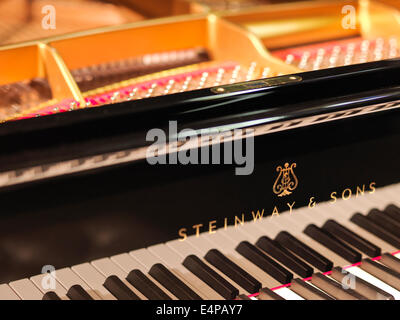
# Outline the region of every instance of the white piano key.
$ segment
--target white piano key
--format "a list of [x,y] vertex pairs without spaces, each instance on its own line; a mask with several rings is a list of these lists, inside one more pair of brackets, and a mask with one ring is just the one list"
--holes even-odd
[[269,220],[268,223],[249,223],[248,227],[246,228],[239,227],[238,226],[237,231],[242,234],[245,235],[246,240],[253,244],[257,242],[260,237],[265,236],[270,236],[270,234],[274,231],[272,230],[268,230],[268,228],[272,226],[273,228],[273,224]]
[[221,233],[222,234],[229,238],[234,239],[240,239],[240,241],[238,241],[238,245],[241,241],[248,241],[252,243],[257,239],[257,237],[253,237],[249,238],[248,233],[244,232],[240,232],[241,225],[240,227],[230,226],[229,226],[225,229],[219,230]]
[[117,276],[122,282],[142,300],[147,300],[147,298],[129,283],[126,279],[128,273],[123,270],[116,264],[111,260],[108,258],[105,258],[101,259],[95,260],[91,262],[92,266],[96,268],[105,278],[107,278],[113,275]]
[[93,299],[97,300],[101,300],[100,296],[95,293],[94,290],[89,287],[87,283],[83,280],[75,273],[69,268],[64,268],[62,269],[56,270],[55,275],[56,280],[68,291],[72,286],[76,285],[80,285]]
[[282,224],[282,227],[279,227],[279,223],[281,222],[283,217],[287,214],[281,216],[272,218],[266,218],[265,221],[262,221],[254,223],[250,223],[251,228],[243,229],[241,228],[238,230],[246,235],[246,240],[252,243],[256,243],[260,237],[265,236],[270,237],[268,238],[274,239],[280,231],[284,230],[284,224]]
[[0,300],[20,300],[20,298],[7,284],[4,284],[0,285]]
[[92,266],[88,263],[84,263],[82,264],[76,265],[71,268],[74,272],[88,284],[95,292],[99,296],[104,300],[117,300],[103,285],[105,280],[105,277]]
[[10,282],[9,284],[10,286],[17,294],[22,300],[42,300],[43,294],[29,279],[25,278],[17,281]]
[[164,244],[161,244],[153,246],[147,248],[151,253],[159,258],[170,270],[179,275],[179,277],[185,279],[186,284],[190,287],[204,299],[217,299],[215,300],[224,299],[219,294],[205,284],[198,278],[188,270],[182,265],[183,258],[174,251]]
[[141,264],[127,253],[123,253],[123,254],[116,255],[111,257],[110,259],[123,270],[128,274],[133,270],[137,269],[142,271],[143,273],[147,273],[142,264]]
[[274,292],[278,294],[286,300],[306,300],[288,288],[286,287],[281,287],[283,288],[275,289]]
[[306,220],[303,220],[299,218],[305,214],[303,213],[308,213],[312,211],[312,209],[307,207],[304,207],[293,210],[292,213],[288,212],[289,211],[280,214],[279,216],[273,216],[266,218],[268,219],[270,223],[277,225],[281,225],[283,220],[285,219],[289,219],[293,221],[296,221],[296,225],[298,230],[302,230],[310,223]]
[[351,268],[346,268],[346,271],[348,271],[358,277],[387,292],[388,293],[393,295],[393,296],[396,300],[400,300],[400,291],[392,287],[388,284],[384,282],[365,271],[358,267],[349,267]]
[[288,218],[298,226],[300,230],[304,230],[308,225],[312,223],[317,225],[320,226],[325,220],[325,218],[318,215],[316,210],[314,209],[316,208],[310,208],[307,210],[299,210],[294,213],[292,213],[289,217],[285,214],[284,214],[274,220],[277,222],[283,218],[284,217]]
[[384,206],[383,204],[382,209],[387,206],[387,205],[392,203],[398,206],[400,206],[400,200],[398,199],[398,195],[400,191],[400,184],[396,184],[377,189],[376,193],[376,197],[379,197],[379,199],[385,201]]
[[382,204],[374,201],[366,196],[360,196],[358,197],[352,197],[351,199],[347,200],[340,199],[332,205],[332,209],[336,210],[340,209],[341,213],[342,213],[343,217],[347,217],[348,221],[351,217],[351,216],[358,212],[363,214],[367,214],[370,210],[377,206],[378,207],[385,207],[391,201]]
[[52,291],[56,293],[62,300],[69,300],[69,299],[66,295],[67,292],[65,288],[55,279],[54,280],[55,287],[53,288],[49,288],[47,289],[43,287],[42,282],[44,277],[52,277],[50,276],[52,275],[44,273],[46,274],[41,274],[31,277],[30,279],[43,294],[48,293],[46,292]]
[[178,254],[184,259],[188,256],[193,254],[201,257],[201,253],[195,248],[192,246],[186,241],[173,240],[168,242],[165,244]]
[[[325,215],[322,215],[322,211],[317,208],[313,208],[312,211],[304,211],[300,214],[302,215],[297,215],[296,218],[299,219],[303,219],[308,222],[307,224],[308,226],[308,223],[312,223],[318,226],[318,227],[322,227],[323,225],[328,219]],[[296,221],[297,222],[299,220],[296,220]]]
[[228,228],[235,230],[235,232],[239,232],[246,235],[247,239],[252,243],[255,243],[261,236],[265,235],[265,233],[262,229],[258,228],[257,229],[256,223],[252,223],[248,222],[243,225],[237,226],[238,227],[231,226]]
[[155,279],[150,275],[148,273],[148,269],[147,269],[133,257],[127,253],[123,253],[123,254],[116,255],[111,257],[110,259],[128,274],[133,270],[139,270],[142,272],[163,291],[173,299],[176,300],[178,299],[168,290]]
[[[232,252],[236,254],[237,256],[241,255],[235,251],[235,249],[240,241],[239,240],[230,238],[224,235],[224,230],[222,229],[218,229],[216,233],[212,234],[201,234],[201,238],[205,239],[210,242],[212,247],[216,246],[220,249],[223,249],[227,251],[225,252]],[[194,237],[196,236],[192,236],[190,237]]]
[[160,262],[160,260],[152,254],[145,248],[141,249],[140,249],[129,252],[130,255],[145,268],[147,272],[150,270],[153,265]]
[[[281,228],[278,228],[276,222],[280,222],[280,217],[276,218],[265,218],[262,220],[255,223],[254,222],[254,226],[261,230],[263,233],[271,238],[275,238],[280,231],[281,231]],[[289,214],[285,214],[286,217]]]
[[199,236],[193,235],[188,237],[186,241],[189,241],[191,244],[193,246],[200,252],[202,257],[204,257],[207,253],[209,250],[213,248],[212,246],[213,244],[200,234]]
[[392,203],[396,200],[392,196],[388,189],[383,188],[383,189],[376,192],[372,195],[364,198],[365,203],[368,207],[368,210],[363,213],[368,213],[371,209],[375,208],[381,210],[382,210],[388,205]]

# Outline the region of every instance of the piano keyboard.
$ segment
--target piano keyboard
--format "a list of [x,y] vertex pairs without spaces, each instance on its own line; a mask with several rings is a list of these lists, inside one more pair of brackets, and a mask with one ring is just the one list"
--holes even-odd
[[[57,270],[50,274],[42,274],[0,285],[0,299],[92,300],[111,299],[135,300],[144,299],[164,300],[193,299],[311,300],[385,300],[400,299],[400,202],[397,196],[400,191],[400,183],[379,189],[372,194],[367,194],[346,200],[338,200],[333,204],[329,202],[321,203],[312,208],[306,207],[276,216],[267,217],[235,227],[221,228],[213,234],[206,233],[190,236],[184,242],[179,239],[137,250]],[[54,278],[55,289],[43,289],[42,282],[45,276]]]

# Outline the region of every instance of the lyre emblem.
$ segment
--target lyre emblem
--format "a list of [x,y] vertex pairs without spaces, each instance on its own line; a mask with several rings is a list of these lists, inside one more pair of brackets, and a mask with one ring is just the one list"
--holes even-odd
[[279,196],[280,197],[286,196],[291,194],[296,188],[298,185],[298,180],[293,170],[296,166],[296,163],[294,163],[289,166],[289,163],[285,163],[283,168],[279,165],[276,170],[279,174],[273,186],[273,192]]

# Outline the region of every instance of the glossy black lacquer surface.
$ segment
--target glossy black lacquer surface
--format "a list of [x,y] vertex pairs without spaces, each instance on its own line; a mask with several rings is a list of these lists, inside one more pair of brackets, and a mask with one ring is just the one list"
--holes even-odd
[[85,109],[59,114],[5,123],[0,126],[0,171],[24,168],[29,166],[126,149],[146,145],[145,135],[151,128],[166,128],[169,120],[177,120],[179,129],[186,128],[199,129],[229,125],[240,127],[250,126],[244,122],[256,120],[258,124],[297,118],[396,100],[400,98],[400,80],[398,76],[400,69],[400,59],[389,60],[298,74],[303,81],[227,94],[215,94],[209,89],[205,89],[115,104],[97,108]]
[[[193,224],[207,225],[215,219],[217,227],[223,227],[225,217],[231,225],[236,216],[252,219],[251,211],[264,210],[266,215],[270,215],[276,206],[280,213],[288,209],[287,203],[295,203],[295,208],[308,205],[311,197],[317,202],[328,201],[332,192],[339,194],[350,187],[354,195],[358,186],[368,191],[372,182],[376,188],[400,181],[398,158],[398,149],[400,138],[400,109],[393,109],[380,112],[262,135],[255,138],[254,149],[254,172],[247,176],[235,176],[235,165],[149,165],[145,160],[79,174],[68,175],[0,190],[0,282],[15,280],[40,273],[43,265],[51,264],[58,268],[86,262],[178,238],[178,229],[185,227],[189,235],[194,233]],[[400,61],[392,60],[361,66],[354,66],[301,74],[304,81],[278,87],[273,87],[231,96],[216,96],[205,90],[80,111],[4,124],[0,128],[0,169],[24,167],[33,163],[42,163],[120,149],[143,144],[146,130],[156,127],[164,128],[169,120],[178,120],[182,127],[198,129],[216,125],[241,123],[245,119],[276,121],[272,116],[277,115],[284,119],[396,100],[400,94],[398,90]],[[276,166],[282,166],[285,162],[297,164],[295,171],[299,184],[291,195],[281,198],[273,192],[272,187],[277,178]],[[199,97],[205,94],[213,97],[213,101],[199,101]]]

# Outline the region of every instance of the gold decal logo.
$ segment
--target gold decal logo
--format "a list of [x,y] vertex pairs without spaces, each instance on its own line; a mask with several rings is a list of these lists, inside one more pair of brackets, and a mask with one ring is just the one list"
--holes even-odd
[[289,163],[285,163],[283,168],[279,165],[276,170],[279,174],[273,186],[273,192],[279,196],[280,197],[286,196],[289,195],[297,188],[298,184],[298,180],[293,170],[295,167],[296,169],[296,163],[294,163],[289,166]]
[[[198,237],[205,232],[212,234],[217,233],[219,229],[227,229],[228,225],[238,229],[249,221],[253,223],[257,223],[266,219],[274,219],[278,217],[285,211],[289,214],[295,214],[295,201],[292,202],[280,203],[280,206],[273,204],[267,209],[263,208],[257,208],[250,211],[230,218],[226,217],[220,220],[213,220],[206,224],[196,224],[191,227],[184,227],[178,230],[179,241],[183,241],[187,240],[189,235],[193,235]],[[279,195],[283,196],[291,193],[297,187],[298,181],[293,171],[297,164],[292,164],[289,168],[289,164],[285,164],[284,168],[278,167],[277,170],[280,173],[274,186],[274,192]],[[343,191],[338,190],[330,193],[330,201],[326,203],[334,204],[338,201],[345,201],[353,197],[361,197],[368,193],[375,193],[377,189],[376,182],[370,182],[369,184],[365,184],[344,188]],[[304,199],[303,208],[307,207],[312,209],[318,206],[318,199],[314,196],[310,195]],[[288,182],[283,184],[282,180]]]

